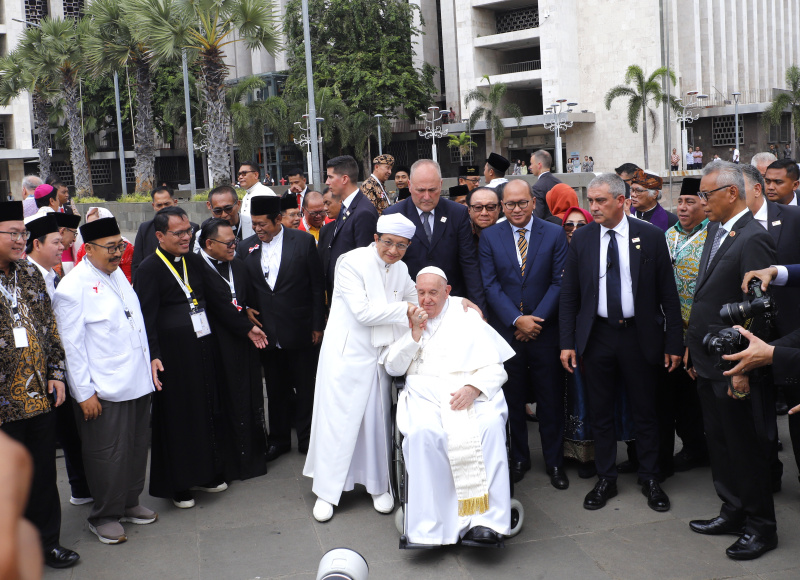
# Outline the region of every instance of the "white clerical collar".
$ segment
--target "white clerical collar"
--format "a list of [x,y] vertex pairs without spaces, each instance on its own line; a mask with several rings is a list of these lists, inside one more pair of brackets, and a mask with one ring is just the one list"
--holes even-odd
[[624,215],[622,219],[614,228],[607,228],[606,226],[600,225],[601,229],[601,238],[610,230],[612,229],[620,236],[627,239],[629,234],[629,225],[628,221]]
[[720,228],[721,227],[728,232],[730,232],[737,221],[750,210],[746,208],[738,213],[727,221],[721,224]]

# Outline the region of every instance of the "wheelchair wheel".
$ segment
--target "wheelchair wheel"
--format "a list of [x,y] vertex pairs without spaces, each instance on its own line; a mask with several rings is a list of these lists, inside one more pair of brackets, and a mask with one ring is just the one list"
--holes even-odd
[[511,520],[510,531],[507,537],[514,537],[521,531],[524,520],[524,508],[519,500],[512,498],[511,501]]
[[397,531],[401,535],[405,533],[404,526],[404,507],[401,505],[395,512],[394,520]]

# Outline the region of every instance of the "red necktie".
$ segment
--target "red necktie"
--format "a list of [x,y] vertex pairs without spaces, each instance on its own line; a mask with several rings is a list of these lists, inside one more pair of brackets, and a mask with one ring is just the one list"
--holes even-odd
[[300,193],[297,194],[297,199],[298,207],[301,207],[302,203],[302,194]]

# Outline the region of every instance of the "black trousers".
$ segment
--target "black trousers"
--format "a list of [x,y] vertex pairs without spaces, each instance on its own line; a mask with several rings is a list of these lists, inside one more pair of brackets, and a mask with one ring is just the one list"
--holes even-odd
[[269,434],[270,445],[291,444],[291,427],[295,426],[299,443],[307,443],[310,436],[316,374],[319,351],[319,346],[297,349],[271,349],[261,351],[262,363],[264,369],[268,402]]
[[63,451],[72,496],[76,498],[88,498],[92,496],[87,480],[82,454],[82,448],[75,415],[73,411],[73,400],[69,393],[69,388],[65,388],[66,396],[64,403],[55,409],[57,432],[57,439]]
[[51,411],[30,418],[4,423],[0,427],[6,434],[23,444],[31,455],[33,462],[33,477],[30,495],[25,511],[25,517],[33,523],[40,533],[44,550],[48,551],[60,544],[61,508],[57,484],[57,477],[55,455],[56,420],[55,412]]
[[[789,432],[795,456],[796,464],[800,470],[800,414],[788,415]],[[784,393],[787,405],[791,408],[800,404],[800,386],[796,385],[781,385]]]
[[512,340],[511,345],[516,354],[504,364],[508,379],[503,389],[509,411],[509,419],[511,435],[511,461],[516,462],[526,462],[530,460],[530,453],[528,441],[528,427],[525,406],[533,397],[537,404],[537,415],[545,464],[547,468],[560,467],[563,462],[564,412],[564,391],[565,387],[559,357],[559,350],[556,343],[542,344],[535,341],[525,342]]
[[770,446],[767,429],[770,419],[774,421],[775,405],[773,388],[764,388],[755,381],[751,381],[751,397],[742,401],[728,396],[728,381],[712,381],[701,376],[698,380],[698,391],[701,403],[715,489],[723,503],[720,513],[721,517],[734,522],[745,522],[747,533],[770,534],[776,531],[775,513],[771,489],[770,456]]
[[617,437],[615,427],[615,411],[616,389],[625,387],[633,420],[636,440],[636,451],[639,462],[639,477],[644,480],[654,479],[658,476],[659,426],[656,408],[656,397],[659,367],[648,364],[643,358],[635,326],[616,328],[599,321],[594,324],[583,357],[583,364],[590,423],[595,440],[595,459],[598,475],[602,478],[613,480],[617,478],[616,456],[617,450]]
[[663,474],[673,471],[674,442],[676,433],[681,440],[683,450],[693,457],[704,457],[708,453],[704,433],[703,416],[696,383],[681,366],[680,367],[670,373],[663,369],[659,370],[659,387],[657,395],[657,406],[659,421],[659,466]]

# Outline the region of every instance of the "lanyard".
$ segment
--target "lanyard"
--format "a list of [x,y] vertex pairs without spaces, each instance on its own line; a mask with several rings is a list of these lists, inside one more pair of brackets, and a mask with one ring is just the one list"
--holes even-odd
[[701,228],[700,230],[693,235],[679,248],[677,247],[678,241],[678,232],[676,231],[673,240],[672,262],[675,263],[677,259],[677,257],[684,249],[687,246],[705,230],[705,228]]
[[21,320],[19,312],[18,303],[17,273],[15,270],[14,279],[14,290],[12,294],[3,284],[0,284],[0,292],[10,304],[14,322],[14,326],[21,327]]
[[[125,300],[124,294],[112,274],[107,276],[111,283],[108,285],[119,298],[121,300],[126,317],[132,328],[135,328],[135,324],[132,313]],[[92,270],[103,280],[103,276],[99,270],[87,259],[87,263]]]
[[156,253],[167,266],[185,294],[192,311],[197,310],[198,303],[194,296],[193,291],[188,280],[188,272],[185,261],[185,258],[181,257],[183,266],[184,276],[182,280],[173,265],[169,262],[160,250],[161,249],[156,249]]
[[225,278],[216,268],[209,257],[204,250],[201,250],[200,253],[203,258],[215,273],[217,273],[229,286],[232,300],[235,305],[236,303],[236,294],[232,269],[231,263],[228,263],[229,273],[229,278],[226,280]]

